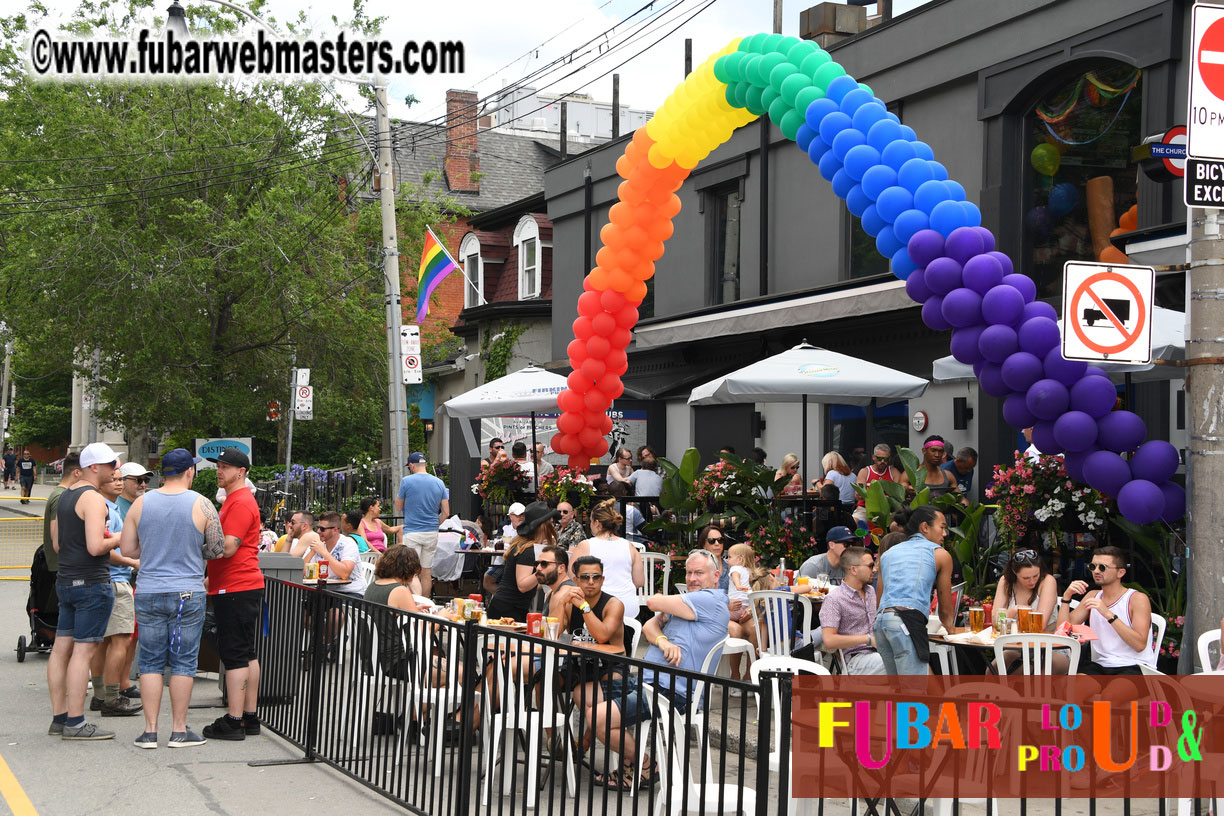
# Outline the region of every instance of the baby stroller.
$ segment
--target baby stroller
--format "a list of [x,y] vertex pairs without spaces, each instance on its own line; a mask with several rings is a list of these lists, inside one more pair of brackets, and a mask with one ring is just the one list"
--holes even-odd
[[29,641],[25,636],[18,637],[17,650],[17,662],[24,662],[25,656],[28,652],[49,653],[53,645],[58,618],[58,600],[55,589],[55,574],[48,569],[45,554],[40,546],[34,556],[31,567],[30,591],[26,606],[31,628]]

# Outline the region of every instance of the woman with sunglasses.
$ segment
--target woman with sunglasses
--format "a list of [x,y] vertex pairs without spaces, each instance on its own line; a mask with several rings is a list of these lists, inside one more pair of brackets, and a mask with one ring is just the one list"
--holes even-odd
[[615,453],[615,458],[608,468],[605,477],[606,485],[616,495],[632,495],[629,478],[633,472],[632,463],[632,452],[627,448],[621,447]]
[[800,464],[800,458],[794,453],[787,453],[784,457],[778,470],[775,475],[775,482],[784,479],[790,479],[782,491],[782,495],[798,494],[802,492],[802,480],[799,472]]
[[697,547],[710,553],[716,558],[720,569],[718,583],[718,588],[726,592],[729,587],[729,567],[724,555],[729,542],[725,540],[724,533],[721,527],[714,525],[708,525],[699,531],[697,542]]
[[1007,610],[1008,617],[1015,617],[1016,606],[1022,605],[1043,614],[1046,622],[1045,632],[1053,632],[1056,622],[1054,611],[1058,595],[1055,577],[1047,571],[1038,553],[1030,548],[1013,553],[996,589],[994,606],[995,610]]

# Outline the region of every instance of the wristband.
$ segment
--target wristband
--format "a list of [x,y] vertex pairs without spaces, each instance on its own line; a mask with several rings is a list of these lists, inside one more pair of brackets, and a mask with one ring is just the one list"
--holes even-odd
[[580,608],[580,611],[584,614],[591,612],[592,609],[588,602],[584,602]]
[[1112,624],[1118,620],[1119,616],[1115,613],[1112,618],[1108,619],[1107,623]]
[[659,643],[662,641],[668,640],[667,636],[662,634],[656,638],[654,645],[659,648]]

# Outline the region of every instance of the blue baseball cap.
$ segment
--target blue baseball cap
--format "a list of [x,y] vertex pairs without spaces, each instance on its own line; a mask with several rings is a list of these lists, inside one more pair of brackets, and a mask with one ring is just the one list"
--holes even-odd
[[164,454],[161,460],[161,471],[163,476],[172,476],[181,474],[204,460],[195,456],[185,449],[177,448],[171,450]]
[[828,543],[836,542],[841,543],[848,543],[857,541],[858,537],[845,526],[837,526],[829,530],[825,540]]
[[427,459],[424,453],[418,452],[413,452],[407,459],[408,464],[419,464],[426,463]]

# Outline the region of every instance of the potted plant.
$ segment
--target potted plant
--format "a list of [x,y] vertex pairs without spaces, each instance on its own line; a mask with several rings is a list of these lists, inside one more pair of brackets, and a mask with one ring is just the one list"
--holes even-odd
[[592,484],[581,471],[574,470],[566,466],[557,466],[550,472],[539,479],[538,497],[554,506],[563,501],[568,502],[580,513],[585,514],[591,506],[595,492]]
[[486,516],[492,518],[505,518],[508,506],[515,500],[517,495],[528,488],[529,478],[514,459],[502,458],[489,463],[484,463],[471,491],[481,497]]

